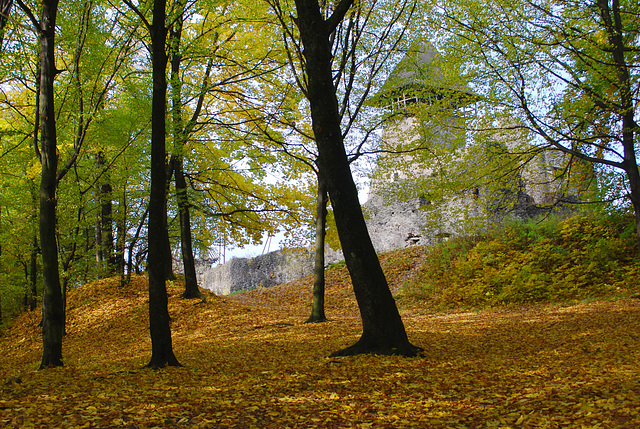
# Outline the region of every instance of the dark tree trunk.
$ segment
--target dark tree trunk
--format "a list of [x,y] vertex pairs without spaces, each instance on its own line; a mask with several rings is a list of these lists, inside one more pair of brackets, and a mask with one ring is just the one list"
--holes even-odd
[[95,217],[94,237],[95,247],[95,253],[96,267],[100,277],[102,277],[102,268],[104,260],[103,248],[102,243],[102,225],[100,212],[96,212]]
[[[99,194],[100,194],[100,204],[101,208],[100,215],[100,226],[102,255],[104,264],[104,273],[107,278],[114,274],[115,270],[114,242],[113,225],[113,215],[112,188],[107,171],[101,171],[102,177]],[[105,170],[104,156],[102,152],[98,152],[96,156],[96,164],[101,170]]]
[[369,353],[394,354],[413,356],[421,350],[409,342],[400,316],[368,233],[343,143],[337,99],[332,78],[331,61],[332,55],[329,37],[350,7],[354,0],[343,0],[336,5],[334,14],[326,21],[322,16],[317,0],[295,0],[298,17],[296,21],[304,48],[305,72],[307,79],[307,96],[310,103],[313,129],[318,151],[318,167],[321,175],[325,178],[335,217],[340,240],[362,318],[363,332],[358,342],[343,350],[335,352],[333,356]]
[[[38,257],[40,252],[38,238],[38,234],[36,230],[34,230],[31,243],[30,255],[29,274],[30,293],[29,294],[29,311],[35,311],[37,304],[37,292],[38,270]],[[36,184],[32,182],[30,188],[33,206],[32,207],[32,220],[34,227],[38,222],[38,206],[39,202],[37,193]]]
[[143,227],[146,222],[149,212],[148,206],[139,224],[134,235],[129,244],[128,249],[127,272],[126,278],[123,284],[130,284],[131,276],[133,268],[133,250],[137,242]]
[[[171,28],[170,35],[171,61],[172,103],[172,110],[174,141],[174,154],[171,161],[173,167],[180,224],[181,250],[185,280],[185,291],[182,296],[184,299],[202,298],[197,282],[195,264],[195,259],[193,253],[190,214],[190,208],[185,177],[183,168],[184,162],[184,145],[187,138],[183,124],[183,117],[181,93],[182,85],[180,77],[180,70],[182,57],[180,51],[180,45],[184,16],[181,12]],[[178,7],[183,11],[185,2],[181,1]]]
[[3,43],[5,31],[6,23],[7,23],[13,1],[11,0],[0,0],[0,56]]
[[[172,281],[176,279],[175,273],[173,271],[173,258],[168,223],[168,197],[170,190],[170,184],[174,169],[173,163],[170,161],[166,163],[165,187],[164,208],[163,212],[165,218],[164,223],[165,227],[162,233],[162,250],[165,272],[165,279]],[[165,158],[168,157],[165,145]]]
[[187,193],[187,187],[182,167],[183,162],[181,157],[175,158],[174,170],[178,206],[180,218],[181,246],[185,280],[185,291],[182,296],[184,299],[202,298],[202,295],[198,288],[195,265],[195,259],[193,255],[189,204]]
[[40,39],[41,61],[40,86],[41,151],[42,175],[40,189],[40,240],[43,264],[43,354],[40,369],[62,365],[62,341],[64,330],[64,308],[58,268],[58,254],[56,237],[57,165],[56,128],[54,102],[54,79],[57,72],[54,59],[55,29],[58,0],[43,0]]
[[[176,280],[175,274],[173,270],[173,258],[170,239],[169,235],[167,215],[167,206],[165,203],[164,210],[164,215],[165,219],[164,221],[165,229],[162,234],[162,244],[163,266],[165,270],[165,274],[164,275],[166,280]],[[165,199],[166,201],[166,194]]]
[[127,213],[126,198],[124,195],[119,204],[118,216],[116,221],[117,235],[115,253],[116,262],[115,266],[116,270],[116,275],[120,276],[121,281],[121,285],[124,284],[125,274],[125,267],[124,252],[126,237],[126,219]]
[[316,219],[314,271],[312,310],[310,317],[306,321],[306,323],[315,323],[327,321],[325,314],[325,260],[324,256],[325,248],[326,227],[327,205],[328,199],[326,183],[319,173],[317,175],[318,181],[318,185],[316,207]]
[[38,253],[38,240],[35,234],[32,239],[32,245],[30,255],[30,278],[29,276],[30,283],[29,306],[29,310],[34,311],[36,307],[37,301],[37,279],[38,269],[37,265]]
[[617,87],[620,96],[619,111],[622,121],[622,143],[624,150],[624,158],[622,166],[629,180],[629,195],[634,208],[636,228],[637,249],[640,253],[640,175],[638,171],[638,167],[635,146],[636,134],[639,126],[635,121],[636,112],[634,106],[634,98],[632,90],[633,84],[629,65],[624,55],[628,50],[623,36],[624,32],[619,2],[615,1],[610,3],[606,0],[598,0],[597,2],[602,20],[605,25],[612,56],[617,72],[617,81],[613,87]]
[[166,36],[165,19],[166,0],[155,0],[153,10],[153,22],[151,26],[152,74],[153,79],[151,165],[151,191],[149,207],[148,239],[149,247],[148,263],[149,269],[149,302],[150,332],[152,343],[152,356],[147,366],[155,368],[180,365],[173,353],[167,295],[164,247],[164,239],[167,227],[166,216],[166,157],[165,136],[166,122],[165,115],[167,84],[166,79],[167,56],[165,49]]

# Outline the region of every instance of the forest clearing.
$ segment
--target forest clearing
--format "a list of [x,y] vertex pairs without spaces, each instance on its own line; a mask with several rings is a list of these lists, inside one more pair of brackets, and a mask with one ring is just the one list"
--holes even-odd
[[414,301],[403,299],[400,287],[412,268],[404,265],[391,272],[387,263],[386,270],[411,342],[425,349],[422,356],[413,358],[373,355],[329,358],[330,353],[353,342],[362,330],[359,314],[344,264],[327,270],[327,323],[305,324],[311,297],[311,277],[280,286],[223,297],[207,294],[206,301],[180,299],[183,286],[178,282],[168,285],[174,351],[182,366],[157,370],[145,369],[150,353],[147,278],[134,276],[131,286],[120,288],[118,279],[99,280],[69,293],[64,367],[38,371],[42,344],[39,311],[22,314],[0,338],[0,424],[4,427],[93,427],[97,428],[206,427],[268,428],[418,427],[441,428],[497,427],[504,428],[635,428],[640,426],[640,350],[637,327],[640,323],[640,300],[633,298],[587,300],[571,304],[541,304],[470,311],[455,310],[441,311],[427,310]]

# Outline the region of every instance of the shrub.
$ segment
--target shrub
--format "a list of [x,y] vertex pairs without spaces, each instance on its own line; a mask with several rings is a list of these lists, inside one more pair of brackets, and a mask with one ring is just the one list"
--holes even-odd
[[640,259],[636,248],[633,219],[615,214],[599,217],[579,214],[565,219],[553,218],[540,221],[510,222],[487,232],[483,237],[458,237],[432,248],[415,277],[405,285],[405,294],[415,299],[419,299],[439,308],[464,307],[474,308],[501,305],[515,305],[538,302],[563,301],[637,292],[638,287],[634,279],[640,271]]

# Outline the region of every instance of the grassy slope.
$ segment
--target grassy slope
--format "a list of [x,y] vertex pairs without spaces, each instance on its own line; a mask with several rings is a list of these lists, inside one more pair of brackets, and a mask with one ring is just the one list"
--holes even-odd
[[[542,305],[471,312],[459,311],[439,312],[425,311],[412,300],[398,300],[411,342],[425,348],[424,357],[410,359],[394,357],[370,356],[329,359],[328,354],[357,340],[360,328],[358,312],[343,266],[328,272],[327,308],[328,324],[303,324],[309,313],[310,279],[224,298],[209,295],[207,302],[179,300],[180,286],[169,285],[174,347],[183,367],[156,371],[141,369],[151,355],[148,332],[146,280],[138,276],[130,287],[122,289],[112,280],[95,282],[72,292],[69,297],[68,333],[64,342],[65,367],[37,372],[40,356],[39,313],[25,314],[0,338],[0,427],[236,427],[241,428],[440,427],[579,427],[640,428],[640,348],[637,330],[640,320],[640,300],[629,299],[593,301],[574,305]],[[384,255],[392,289],[396,291],[411,277],[425,256],[418,248]]]

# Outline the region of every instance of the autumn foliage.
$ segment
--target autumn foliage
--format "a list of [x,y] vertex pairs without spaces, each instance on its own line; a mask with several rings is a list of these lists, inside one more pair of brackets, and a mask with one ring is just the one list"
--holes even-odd
[[[65,367],[38,371],[41,349],[40,312],[25,313],[0,337],[0,427],[41,427],[150,428],[154,427],[319,428],[371,427],[382,428],[565,428],[635,428],[640,426],[640,352],[637,330],[640,320],[640,300],[614,289],[622,285],[612,282],[607,299],[565,301],[561,304],[510,305],[478,310],[455,309],[441,310],[431,301],[420,300],[410,290],[437,258],[426,253],[423,247],[383,254],[381,258],[412,342],[426,349],[422,357],[367,356],[328,358],[329,353],[354,342],[361,332],[360,319],[344,264],[338,264],[327,271],[327,323],[305,324],[311,300],[311,279],[225,297],[206,294],[206,301],[181,299],[182,283],[168,283],[174,350],[183,367],[157,370],[143,369],[150,356],[146,277],[134,277],[131,286],[121,287],[117,279],[106,279],[75,289],[69,295],[67,333],[64,340]],[[571,237],[578,238],[577,224],[568,223],[555,239],[539,238],[540,246],[559,246]],[[465,264],[477,264],[471,252]],[[486,247],[476,250],[486,258]]]
[[506,305],[510,306],[541,302],[562,302],[599,297],[633,295],[639,290],[637,279],[640,272],[640,258],[635,247],[635,231],[633,218],[619,215],[599,216],[580,214],[565,218],[552,218],[535,221],[517,222],[497,227],[478,236],[457,238],[433,249],[405,289],[408,295],[436,308],[481,308]]

